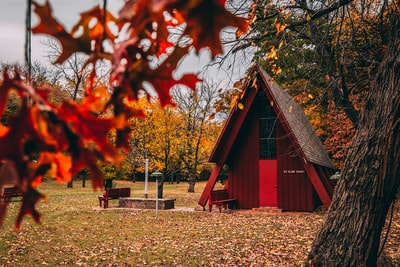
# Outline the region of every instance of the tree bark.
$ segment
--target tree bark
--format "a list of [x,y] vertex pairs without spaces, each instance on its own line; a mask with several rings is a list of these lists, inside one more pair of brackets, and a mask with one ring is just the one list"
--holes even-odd
[[188,188],[188,192],[190,193],[194,193],[195,191],[195,182],[196,184],[195,180],[189,180],[188,183],[189,184]]
[[306,265],[317,266],[376,266],[381,234],[389,208],[393,204],[399,189],[400,179],[400,140],[399,136],[400,128],[400,14],[396,11],[392,18],[392,34],[387,51],[366,99],[365,105],[360,118],[359,125],[333,198],[331,206],[327,213],[324,223],[314,242]]
[[193,193],[195,192],[196,176],[193,172],[195,170],[190,170],[188,174],[188,193]]

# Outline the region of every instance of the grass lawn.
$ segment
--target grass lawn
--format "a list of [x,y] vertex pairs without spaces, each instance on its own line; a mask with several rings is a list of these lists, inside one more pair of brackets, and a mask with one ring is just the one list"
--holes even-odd
[[[323,213],[272,214],[247,212],[214,212],[159,211],[157,220],[155,216],[155,210],[141,210],[119,209],[99,210],[93,208],[98,206],[98,196],[102,192],[93,190],[88,182],[84,189],[79,181],[74,182],[74,188],[66,188],[65,184],[59,185],[53,180],[45,180],[38,189],[48,196],[48,201],[39,203],[38,208],[42,215],[42,224],[37,224],[29,217],[25,218],[20,231],[14,233],[13,228],[16,215],[21,202],[16,199],[10,203],[6,220],[0,231],[0,266],[171,266],[300,266],[305,259],[314,237],[323,220]],[[197,183],[195,189],[196,193],[186,193],[188,184],[183,182],[179,184],[164,184],[164,197],[176,198],[175,207],[188,207],[194,209],[205,184],[204,182]],[[393,219],[391,230],[383,253],[387,258],[383,266],[400,266],[400,212],[398,206]],[[144,197],[144,186],[142,182],[115,181],[117,187],[132,187],[132,197]],[[149,183],[149,197],[155,196],[155,183]],[[110,206],[116,205],[119,200],[110,200]]]

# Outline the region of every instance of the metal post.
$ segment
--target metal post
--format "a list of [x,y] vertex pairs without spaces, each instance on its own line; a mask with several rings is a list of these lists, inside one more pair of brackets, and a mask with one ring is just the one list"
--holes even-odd
[[145,159],[145,181],[144,196],[147,200],[148,197],[148,159]]
[[156,176],[156,219],[158,219],[158,176]]
[[158,219],[158,197],[159,193],[158,192],[159,190],[158,185],[159,187],[158,181],[158,177],[162,177],[164,175],[161,172],[157,171],[154,172],[149,176],[154,177],[155,177],[156,187],[156,208],[155,206],[156,212],[156,219]]

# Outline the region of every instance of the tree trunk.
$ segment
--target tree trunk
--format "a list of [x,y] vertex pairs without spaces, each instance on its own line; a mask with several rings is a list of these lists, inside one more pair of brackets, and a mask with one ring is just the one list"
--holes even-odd
[[195,189],[195,181],[193,180],[191,180],[187,183],[189,183],[188,190],[189,193],[193,193],[195,192],[194,187]]
[[378,71],[377,76],[368,93],[357,131],[347,158],[329,210],[326,216],[325,221],[313,244],[307,264],[313,266],[376,266],[382,229],[389,209],[395,199],[398,192],[400,181],[400,140],[399,136],[400,126],[400,26],[399,12],[392,17],[392,34],[388,49]]
[[194,174],[190,172],[189,171],[188,178],[188,191],[189,193],[193,193],[195,192],[194,187],[195,189],[196,178],[195,174]]

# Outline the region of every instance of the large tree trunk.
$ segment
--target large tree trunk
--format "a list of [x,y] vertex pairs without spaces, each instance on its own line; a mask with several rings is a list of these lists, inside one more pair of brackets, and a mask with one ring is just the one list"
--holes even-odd
[[195,192],[196,176],[193,172],[189,172],[188,181],[188,191],[189,193],[193,193]]
[[188,192],[190,193],[194,193],[195,191],[195,182],[196,184],[195,180],[189,180],[188,183],[189,184],[188,188]]
[[360,122],[334,195],[332,203],[325,220],[308,256],[308,264],[315,266],[376,266],[381,234],[389,208],[394,201],[398,192],[400,181],[400,87],[400,25],[399,12],[392,17],[392,36],[384,59],[380,66],[375,80],[367,97],[365,105],[361,115]]

